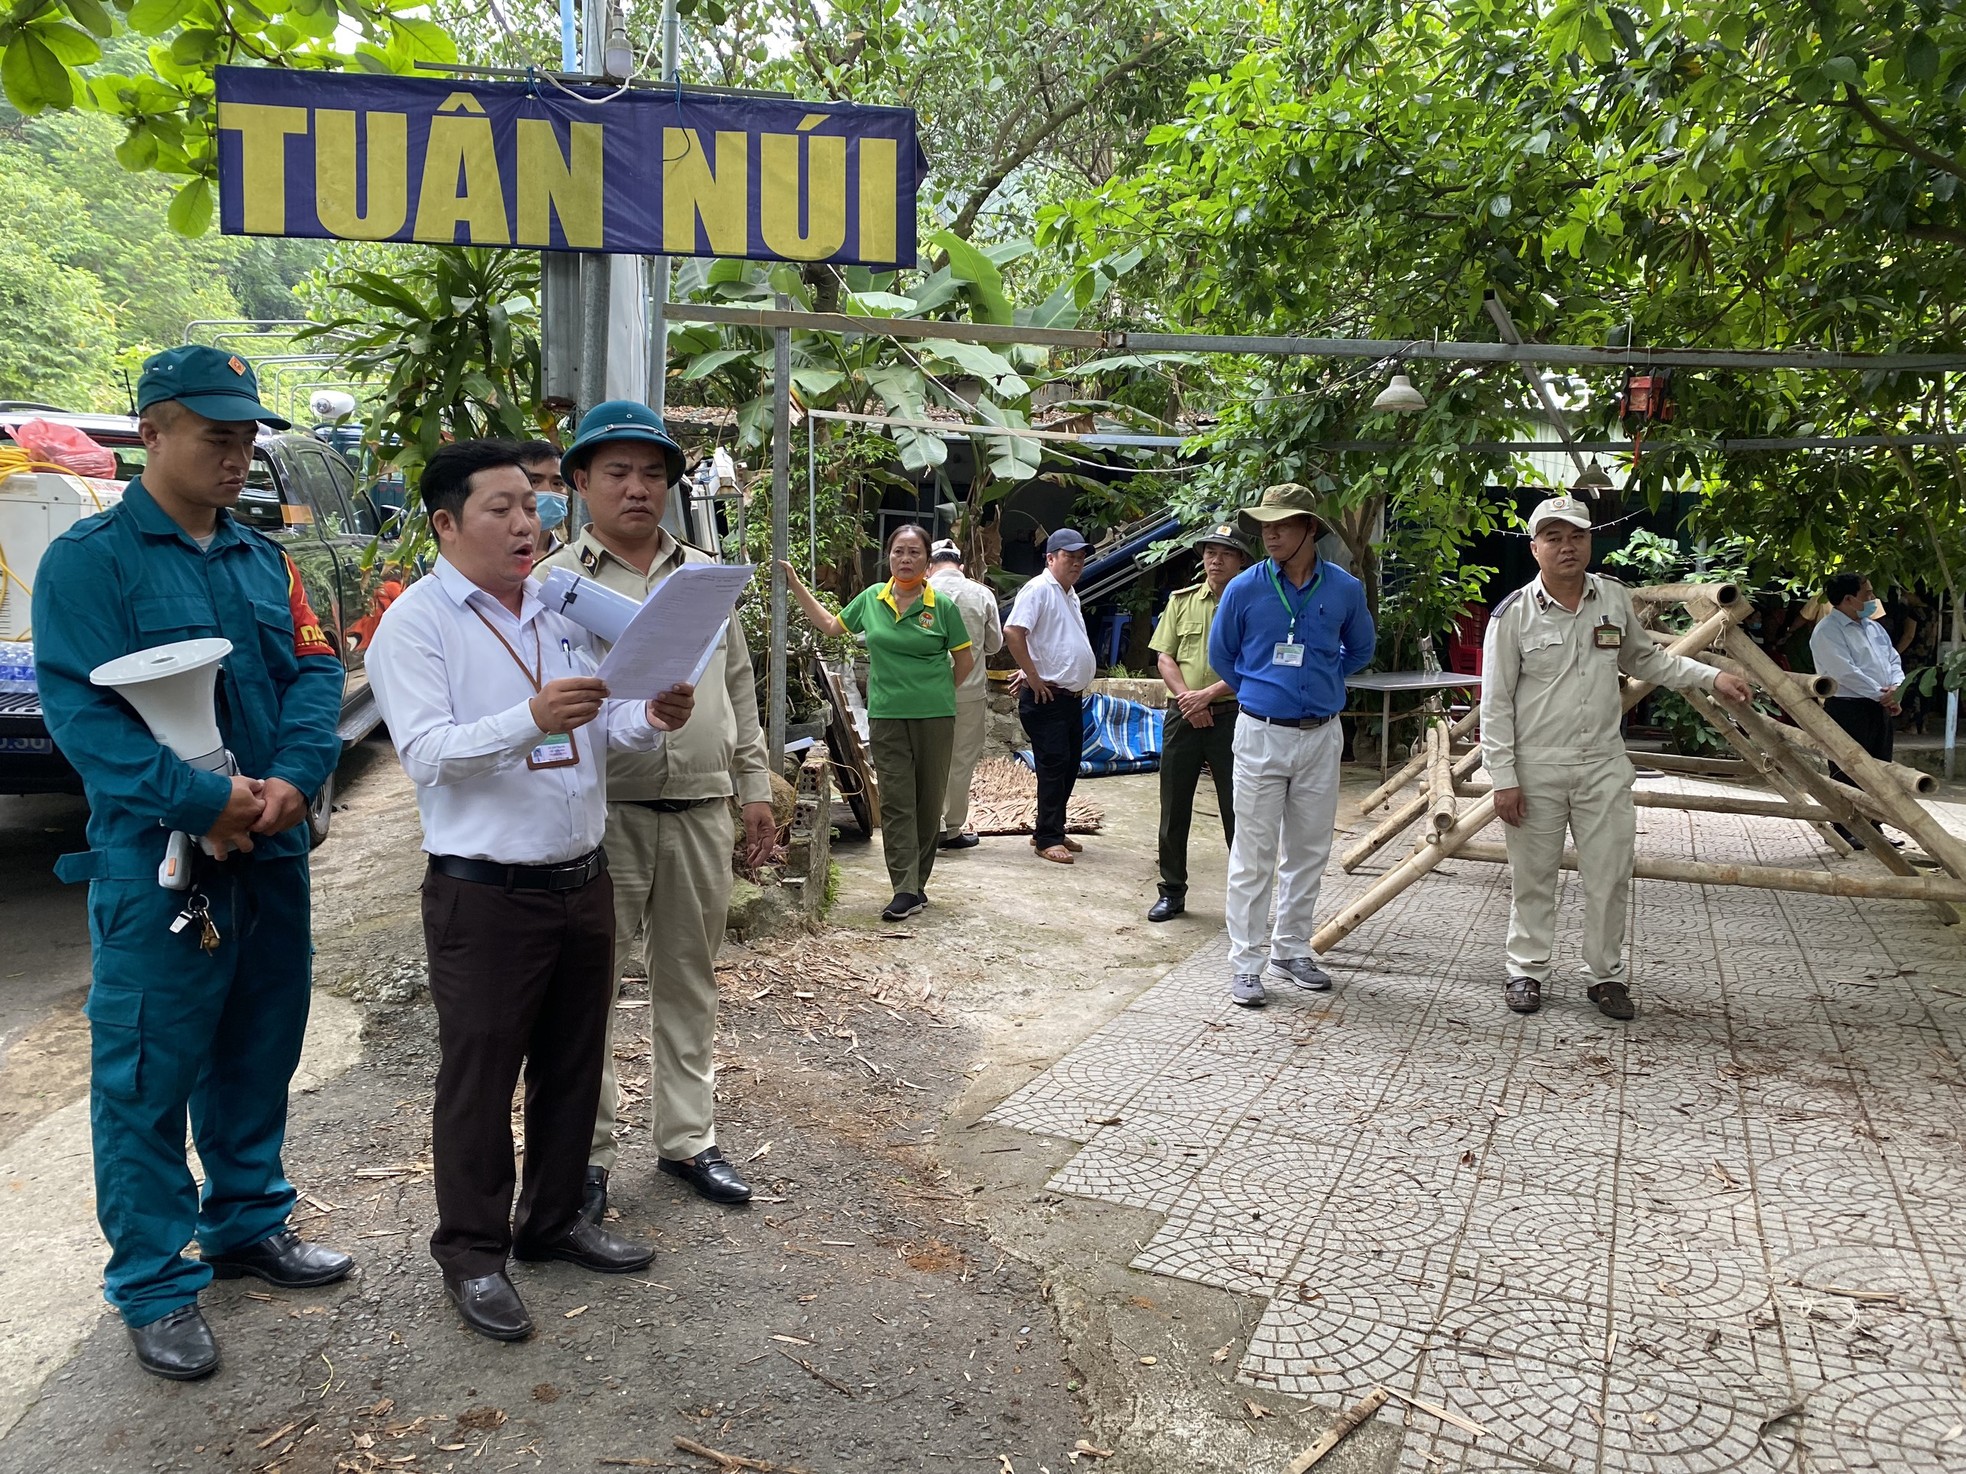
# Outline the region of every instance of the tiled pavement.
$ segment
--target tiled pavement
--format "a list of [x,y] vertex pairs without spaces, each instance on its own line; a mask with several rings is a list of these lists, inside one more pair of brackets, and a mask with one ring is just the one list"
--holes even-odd
[[[1574,948],[1582,891],[1565,876],[1558,978],[1540,1016],[1511,1016],[1499,997],[1508,881],[1500,866],[1449,862],[1326,958],[1339,984],[1326,996],[1275,987],[1266,1011],[1236,1010],[1224,998],[1226,943],[1218,937],[992,1114],[992,1121],[1085,1143],[1050,1184],[1057,1191],[1165,1214],[1133,1266],[1269,1301],[1239,1366],[1243,1381],[1338,1407],[1380,1382],[1483,1424],[1487,1437],[1409,1411],[1401,1470],[1966,1470],[1966,938],[1918,905],[1637,881],[1630,935],[1640,1018],[1628,1026],[1605,1021],[1582,999]],[[1641,809],[1641,851],[1802,866],[1829,862],[1796,823]],[[1371,883],[1331,869],[1322,915]]]

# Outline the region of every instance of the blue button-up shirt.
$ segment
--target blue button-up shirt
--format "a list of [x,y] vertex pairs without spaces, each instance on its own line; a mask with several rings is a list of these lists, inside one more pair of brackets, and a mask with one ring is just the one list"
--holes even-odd
[[[224,637],[234,646],[222,665],[216,689],[219,728],[243,775],[285,779],[305,795],[318,789],[338,762],[343,666],[332,653],[307,653],[321,637],[296,638],[290,562],[278,545],[220,510],[210,548],[202,549],[157,504],[137,478],[116,507],[78,522],[50,545],[34,578],[33,629],[38,687],[51,736],[82,777],[90,807],[88,864],[64,857],[65,878],[138,879],[154,874],[171,829],[202,836],[216,821],[231,795],[228,777],[191,768],[157,740],[120,694],[91,684],[88,673],[102,663],[139,650],[193,638]],[[302,824],[277,835],[255,837],[254,860],[306,853],[308,830]]]
[[[1273,562],[1266,559],[1235,577],[1223,591],[1209,641],[1209,663],[1236,694],[1241,707],[1262,717],[1289,719],[1333,716],[1343,709],[1346,699],[1345,678],[1372,662],[1377,636],[1360,581],[1344,570],[1322,559],[1315,565],[1310,584],[1294,588],[1279,571],[1272,581]],[[1275,647],[1293,635],[1305,649],[1301,666],[1277,665],[1274,660]]]
[[1834,608],[1827,611],[1811,633],[1810,646],[1817,673],[1835,678],[1839,697],[1876,700],[1899,686],[1905,680],[1901,660],[1882,624],[1866,618],[1854,619]]

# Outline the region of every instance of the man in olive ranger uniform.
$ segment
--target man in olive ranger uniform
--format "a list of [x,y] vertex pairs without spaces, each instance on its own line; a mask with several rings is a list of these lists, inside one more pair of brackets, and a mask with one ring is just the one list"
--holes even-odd
[[1628,589],[1613,579],[1590,573],[1590,510],[1577,498],[1561,496],[1545,500],[1530,517],[1529,533],[1540,576],[1496,606],[1485,637],[1481,713],[1482,753],[1506,836],[1513,885],[1505,1001],[1516,1013],[1535,1013],[1551,969],[1558,875],[1567,828],[1574,838],[1587,903],[1583,949],[1589,999],[1609,1018],[1633,1018],[1624,954],[1625,919],[1635,840],[1634,771],[1622,745],[1620,673],[1676,690],[1698,687],[1733,701],[1748,701],[1751,691],[1743,679],[1661,650],[1637,621]]
[[1233,842],[1233,744],[1238,709],[1234,693],[1208,663],[1208,641],[1223,588],[1251,562],[1248,550],[1230,522],[1212,526],[1196,543],[1203,563],[1204,581],[1173,593],[1157,624],[1151,644],[1170,698],[1165,714],[1160,772],[1159,897],[1147,913],[1149,922],[1164,922],[1184,913],[1188,878],[1187,849],[1196,790],[1204,764],[1211,773],[1226,842]]

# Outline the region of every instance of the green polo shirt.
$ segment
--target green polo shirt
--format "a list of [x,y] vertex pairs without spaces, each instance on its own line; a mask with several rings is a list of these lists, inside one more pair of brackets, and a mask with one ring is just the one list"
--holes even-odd
[[841,610],[838,618],[849,631],[865,635],[870,667],[868,712],[875,719],[953,718],[957,707],[951,655],[972,645],[954,600],[940,596],[926,583],[906,609],[897,609],[890,582],[866,588]]
[[1156,653],[1171,655],[1180,669],[1183,680],[1190,690],[1200,690],[1215,684],[1219,678],[1208,662],[1208,641],[1219,604],[1219,597],[1206,582],[1177,591],[1171,596],[1155,629],[1150,646]]

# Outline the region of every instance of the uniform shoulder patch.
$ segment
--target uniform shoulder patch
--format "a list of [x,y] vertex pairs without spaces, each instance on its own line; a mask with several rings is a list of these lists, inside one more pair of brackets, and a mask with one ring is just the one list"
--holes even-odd
[[1490,616],[1491,620],[1500,616],[1523,597],[1527,586],[1518,588],[1507,595],[1492,608]]
[[296,567],[291,558],[282,554],[287,576],[288,601],[293,624],[294,652],[296,657],[321,656],[332,657],[336,654],[309,602]]
[[1604,573],[1597,573],[1596,577],[1601,583],[1610,585],[1617,588],[1623,589],[1629,587],[1626,583],[1617,577]]

